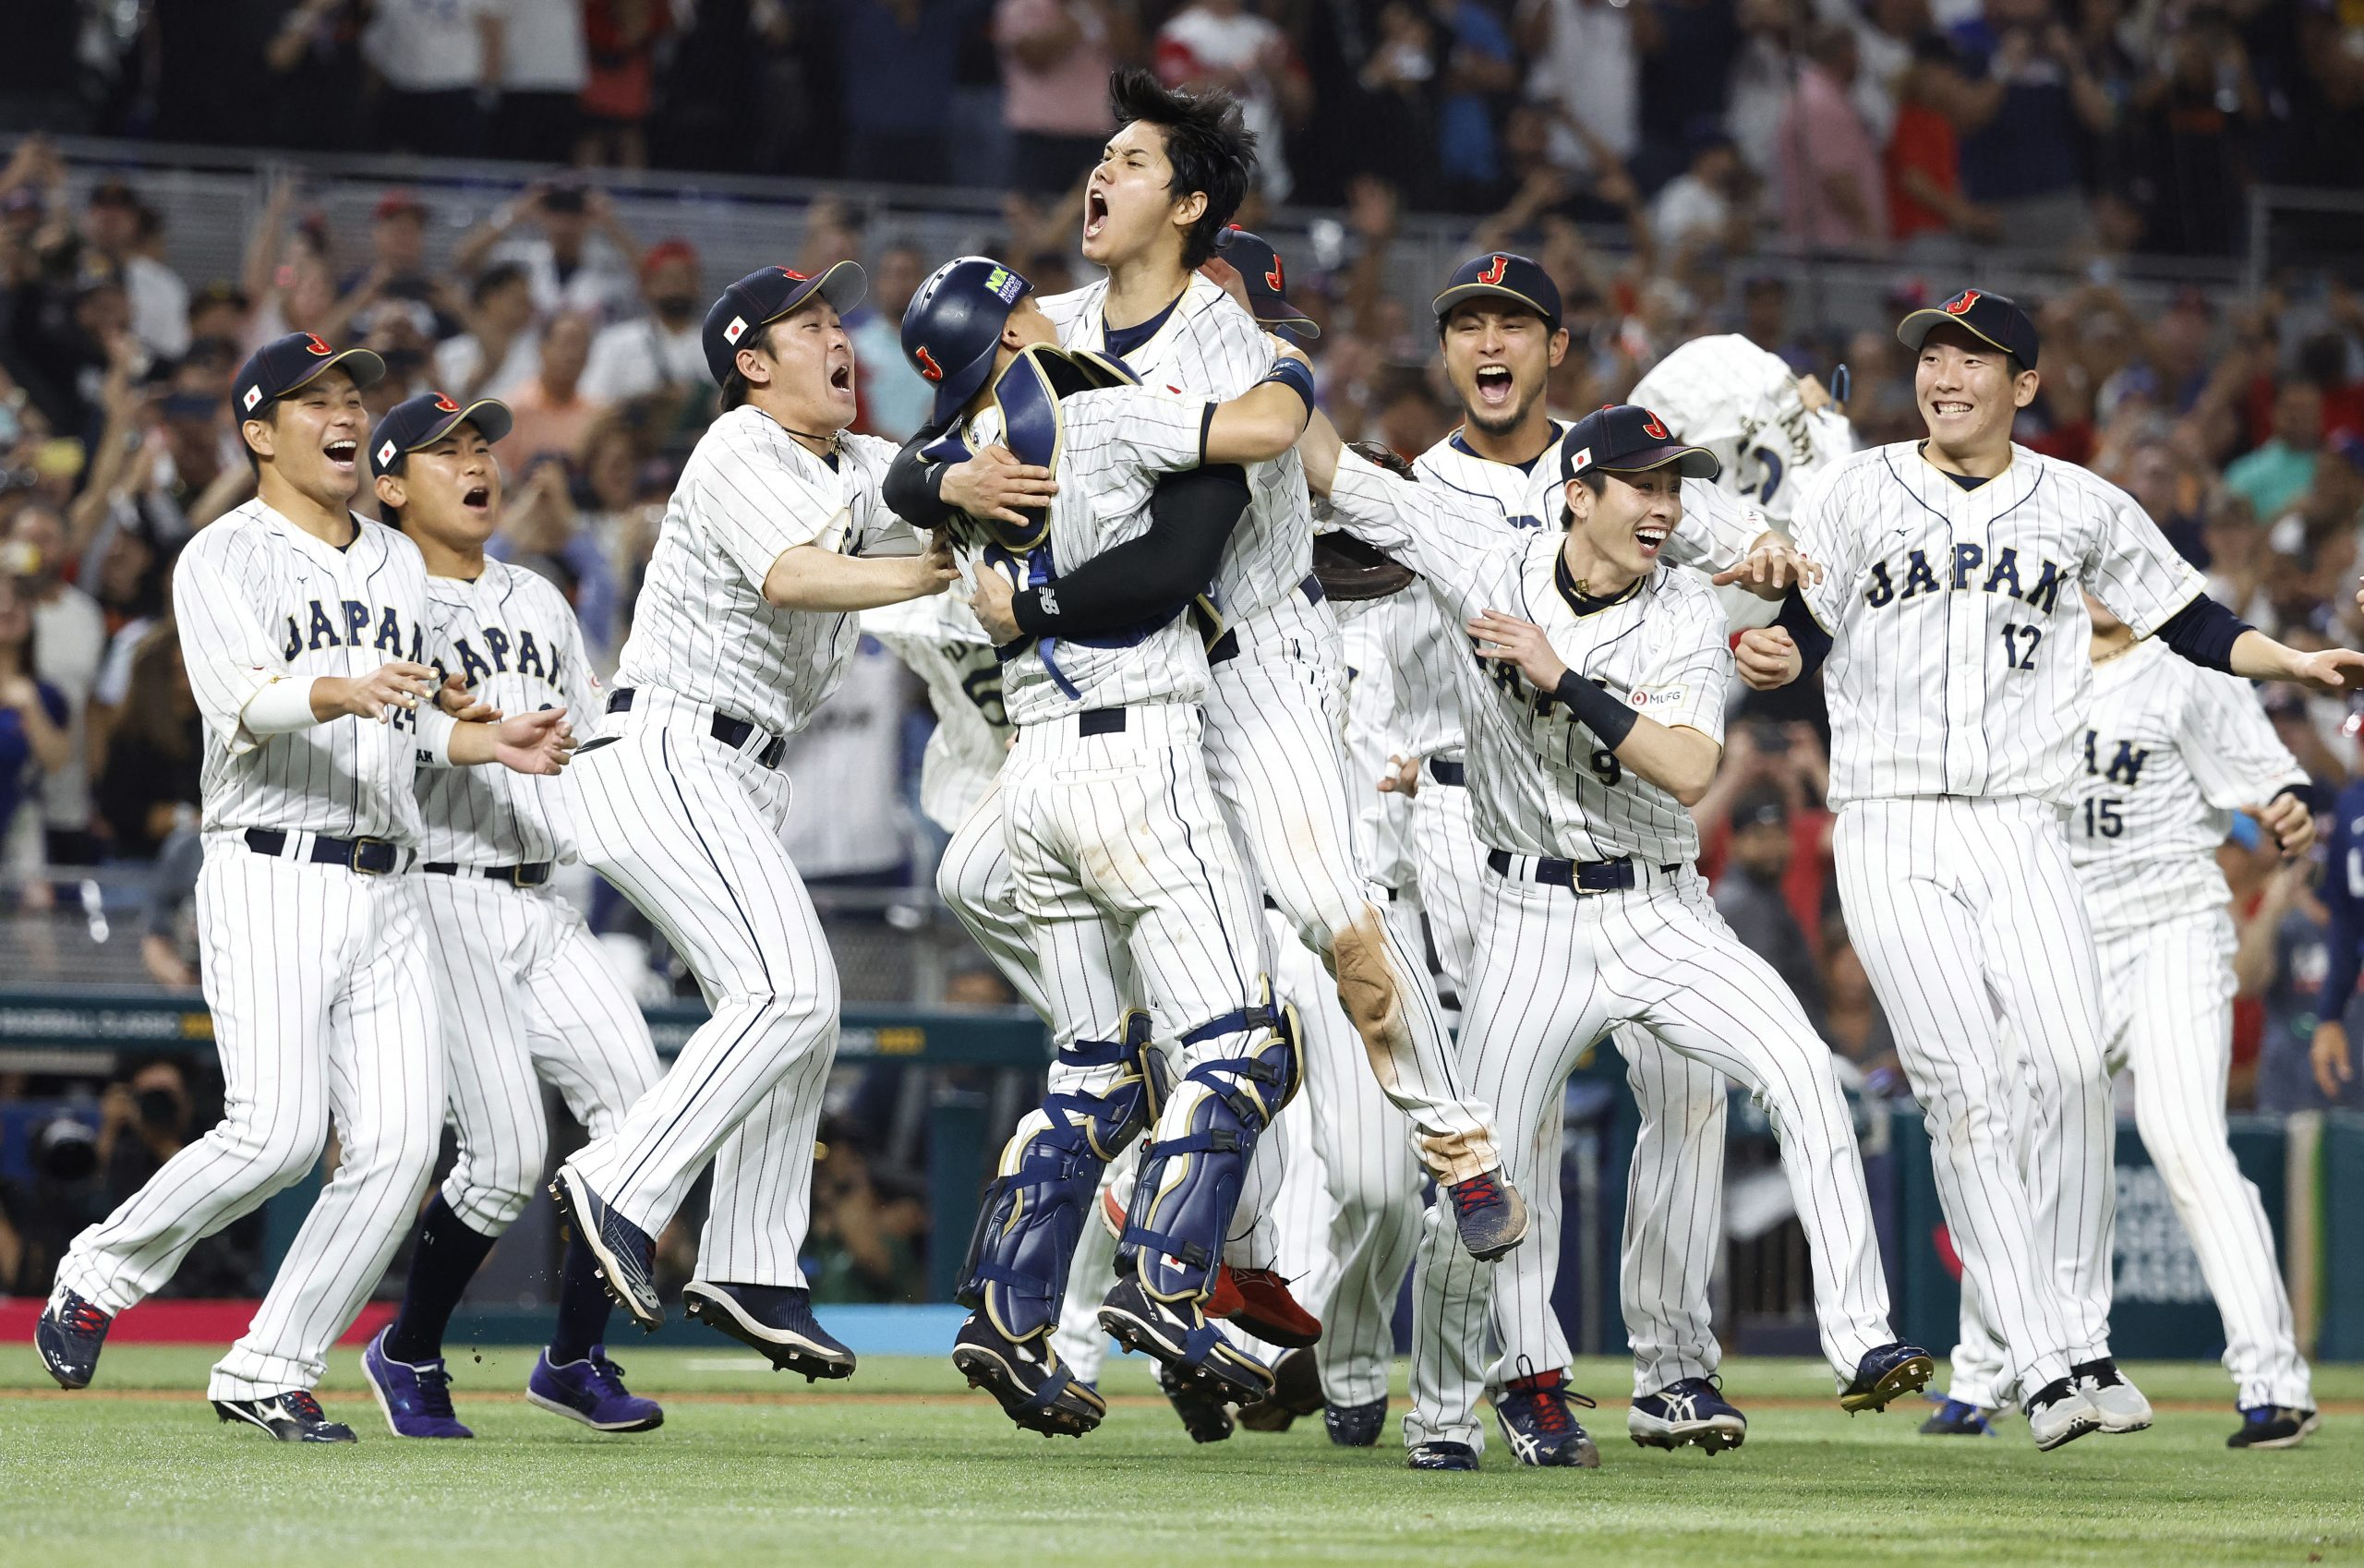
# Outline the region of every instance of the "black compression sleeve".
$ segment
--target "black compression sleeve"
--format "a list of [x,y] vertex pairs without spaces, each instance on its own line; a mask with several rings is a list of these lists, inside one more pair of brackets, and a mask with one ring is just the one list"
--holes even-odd
[[2159,626],[2157,635],[2178,656],[2205,668],[2229,672],[2232,645],[2243,633],[2254,629],[2223,605],[2203,593]]
[[926,462],[920,454],[923,447],[941,434],[937,431],[922,431],[899,450],[884,482],[881,494],[889,509],[915,526],[933,528],[944,526],[957,510],[941,499],[941,488],[948,464]]
[[1094,634],[1116,631],[1173,613],[1211,584],[1224,548],[1249,500],[1244,471],[1236,465],[1219,465],[1167,476],[1152,496],[1151,525],[1142,535],[1113,547],[1059,576],[1049,588],[1031,588],[1015,597],[1013,613],[1021,631],[1033,636]]
[[1640,716],[1574,669],[1569,669],[1561,679],[1553,694],[1582,722],[1588,726],[1612,754],[1627,738]]
[[1801,679],[1814,672],[1826,658],[1833,645],[1833,640],[1815,619],[1798,590],[1793,586],[1785,593],[1781,609],[1773,624],[1789,632],[1800,651],[1802,661]]

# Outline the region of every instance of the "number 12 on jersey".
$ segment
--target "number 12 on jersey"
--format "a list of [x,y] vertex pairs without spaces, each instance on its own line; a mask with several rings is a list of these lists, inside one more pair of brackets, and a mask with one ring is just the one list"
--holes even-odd
[[2031,671],[2034,667],[2035,653],[2043,636],[2042,628],[2008,623],[2000,631],[2008,668]]

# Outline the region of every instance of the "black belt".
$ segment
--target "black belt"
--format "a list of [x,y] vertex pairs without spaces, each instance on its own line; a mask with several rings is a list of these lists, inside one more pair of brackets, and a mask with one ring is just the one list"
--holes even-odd
[[[1226,629],[1206,650],[1209,665],[1220,664],[1238,656],[1240,645],[1235,631]],[[1309,605],[1320,605],[1326,597],[1326,593],[1318,576],[1309,574],[1297,585],[1297,590],[1304,596]]]
[[552,862],[525,862],[513,865],[465,869],[454,862],[426,862],[417,869],[429,874],[456,876],[474,873],[489,881],[510,884],[521,888],[543,886],[549,881],[552,868]]
[[[399,870],[404,850],[390,841],[372,838],[351,839],[315,835],[307,859],[312,863],[337,865],[361,874],[384,874]],[[247,829],[243,836],[248,848],[256,853],[276,858],[285,855],[292,835],[281,830]]]
[[1428,771],[1431,779],[1442,786],[1466,787],[1466,769],[1465,762],[1431,756],[1428,762]]
[[1078,734],[1082,737],[1088,737],[1125,732],[1127,727],[1127,710],[1121,707],[1085,710],[1078,716]]
[[[1538,884],[1566,887],[1580,894],[1631,890],[1638,885],[1635,865],[1629,856],[1603,862],[1582,862],[1547,857],[1532,858],[1533,869],[1530,880]],[[1509,876],[1514,857],[1505,850],[1490,850],[1486,863],[1499,875]],[[1681,869],[1680,862],[1660,865],[1660,872],[1670,875]]]
[[[760,729],[752,722],[715,711],[708,728],[713,738],[734,750],[742,749],[749,739]],[[767,769],[776,769],[785,755],[785,736],[772,736],[761,751],[753,754],[759,765]],[[617,688],[609,697],[606,711],[609,713],[629,712],[633,708],[634,688]]]

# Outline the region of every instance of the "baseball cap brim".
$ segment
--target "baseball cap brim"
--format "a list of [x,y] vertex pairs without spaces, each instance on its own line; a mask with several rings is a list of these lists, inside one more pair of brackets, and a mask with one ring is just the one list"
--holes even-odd
[[1707,449],[1674,442],[1619,455],[1614,461],[1592,464],[1592,470],[1618,474],[1636,474],[1654,471],[1670,464],[1676,465],[1683,478],[1714,480],[1721,472],[1720,459]]
[[862,266],[850,260],[839,260],[790,293],[780,308],[757,326],[784,318],[804,306],[816,294],[826,300],[842,316],[855,309],[867,296],[867,277]]
[[424,449],[443,439],[461,423],[472,423],[488,442],[497,442],[505,438],[513,427],[513,416],[509,406],[496,399],[483,398],[471,402],[447,416],[404,449],[405,453]]
[[1441,322],[1457,305],[1478,298],[1499,298],[1525,306],[1556,331],[1560,325],[1559,317],[1538,301],[1524,294],[1501,285],[1472,283],[1452,286],[1436,296],[1433,304],[1434,316]]
[[332,368],[344,368],[357,388],[368,389],[384,379],[386,368],[384,361],[376,352],[362,348],[339,350],[324,358],[307,374],[280,392],[277,396],[283,399],[311,383]]
[[1953,325],[2006,354],[2016,353],[2011,347],[1973,326],[1964,315],[1953,314],[1933,308],[1914,310],[1902,319],[1897,329],[1897,339],[1908,349],[1917,354],[1931,332],[1943,325]]

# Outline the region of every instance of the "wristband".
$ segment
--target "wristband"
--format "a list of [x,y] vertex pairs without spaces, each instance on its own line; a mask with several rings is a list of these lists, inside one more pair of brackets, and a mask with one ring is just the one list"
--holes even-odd
[[1286,357],[1276,360],[1264,379],[1266,382],[1283,384],[1297,393],[1305,404],[1306,421],[1309,421],[1316,405],[1314,379],[1309,367],[1302,361]]
[[1573,669],[1562,675],[1552,694],[1600,739],[1612,754],[1627,739],[1640,716]]

